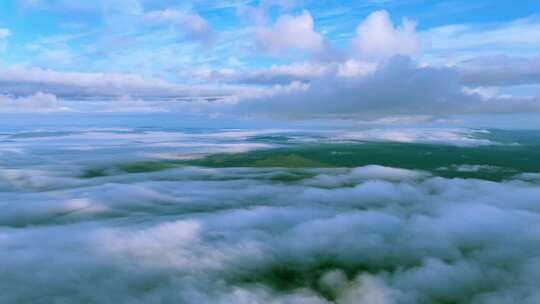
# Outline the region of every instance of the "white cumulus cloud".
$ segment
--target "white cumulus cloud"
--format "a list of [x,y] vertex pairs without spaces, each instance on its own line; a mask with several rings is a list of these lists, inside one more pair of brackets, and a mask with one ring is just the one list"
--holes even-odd
[[372,13],[363,21],[359,24],[356,30],[356,36],[351,43],[354,49],[362,56],[373,59],[388,58],[397,55],[414,55],[420,48],[420,40],[415,31],[415,23],[407,19],[403,19],[402,24],[396,27],[392,22],[389,15],[386,11],[377,11]]
[[258,28],[255,33],[256,39],[260,46],[265,50],[272,53],[278,53],[290,50],[312,51],[311,52],[320,50],[323,46],[323,38],[321,34],[317,33],[314,29],[314,22],[311,14],[307,11],[303,11],[303,13],[297,16],[291,15],[281,15],[272,26]]

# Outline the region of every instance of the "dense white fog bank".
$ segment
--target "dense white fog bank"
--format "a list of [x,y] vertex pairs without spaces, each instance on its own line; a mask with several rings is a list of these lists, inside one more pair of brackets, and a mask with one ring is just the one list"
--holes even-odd
[[540,185],[532,175],[498,183],[471,179],[446,179],[423,172],[377,166],[367,166],[351,169],[318,169],[240,168],[218,169],[187,167],[150,173],[122,174],[84,179],[72,174],[61,176],[58,171],[2,170],[0,177],[0,277],[0,303],[376,303],[537,303],[540,293]]

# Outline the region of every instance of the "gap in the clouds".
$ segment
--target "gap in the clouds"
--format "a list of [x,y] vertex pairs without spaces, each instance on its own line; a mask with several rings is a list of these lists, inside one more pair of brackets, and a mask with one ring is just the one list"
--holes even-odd
[[[449,178],[472,178],[499,181],[510,178],[519,173],[528,172],[540,172],[540,164],[536,161],[540,151],[539,133],[531,131],[494,131],[483,135],[498,144],[465,146],[456,146],[445,144],[356,141],[337,143],[304,143],[300,145],[286,144],[286,135],[253,137],[253,140],[274,144],[281,143],[279,147],[236,153],[214,153],[198,158],[181,160],[169,159],[155,160],[149,159],[137,161],[113,164],[109,167],[88,167],[81,175],[85,178],[94,178],[126,173],[130,174],[154,172],[181,167],[192,166],[214,168],[240,168],[244,167],[259,168],[352,168],[374,164],[384,166],[427,171],[434,175]],[[283,175],[272,178],[277,182],[290,182],[300,180],[303,176]]]
[[285,148],[268,151],[256,151],[231,155],[212,155],[202,159],[187,161],[189,165],[216,167],[298,167],[309,168],[324,167],[328,168],[337,167],[351,168],[375,164],[384,166],[431,171],[435,175],[452,178],[476,178],[499,181],[511,177],[520,172],[529,171],[536,172],[540,171],[540,165],[535,161],[540,150],[536,147],[454,147],[442,145],[391,143],[363,143],[361,144],[333,144],[289,149]]
[[[259,284],[263,284],[281,292],[290,292],[306,287],[317,292],[321,296],[330,301],[336,301],[336,294],[325,288],[321,281],[324,275],[337,269],[346,275],[347,280],[352,280],[359,275],[369,273],[375,274],[380,273],[394,273],[398,268],[390,263],[386,265],[380,265],[370,264],[366,262],[353,263],[349,263],[336,256],[323,255],[309,257],[313,262],[307,265],[297,264],[284,258],[282,262],[278,261],[269,265],[262,265],[257,269],[250,269],[235,275],[229,279],[229,283],[233,285],[247,286]],[[412,264],[407,267],[400,265],[401,269],[407,269],[420,266],[420,264]]]

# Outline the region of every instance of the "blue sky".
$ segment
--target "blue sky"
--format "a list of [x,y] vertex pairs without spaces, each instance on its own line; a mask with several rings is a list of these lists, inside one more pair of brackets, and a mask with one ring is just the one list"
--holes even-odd
[[[536,1],[519,1],[509,5],[507,1],[345,1],[270,1],[266,4],[255,1],[166,1],[111,1],[9,0],[0,3],[0,25],[10,31],[9,46],[4,52],[2,63],[49,68],[65,71],[95,71],[138,72],[172,77],[174,72],[165,69],[183,70],[207,65],[212,68],[233,68],[239,65],[251,67],[262,67],[290,62],[292,58],[282,58],[245,50],[250,41],[238,40],[249,26],[254,26],[247,9],[264,7],[266,17],[270,23],[284,13],[295,15],[307,10],[314,20],[314,29],[324,34],[325,39],[337,47],[343,47],[354,34],[356,26],[373,11],[386,9],[395,23],[405,17],[417,22],[417,31],[424,32],[437,27],[453,25],[466,25],[479,32],[525,18],[538,18],[540,3]],[[215,45],[197,45],[199,41],[186,39],[180,30],[174,31],[170,25],[149,24],[143,20],[145,15],[166,10],[177,11],[182,13],[200,15],[216,33]],[[509,50],[513,54],[530,54],[536,52],[537,48]],[[300,56],[293,59],[306,59]]]
[[[538,108],[540,72],[540,3],[536,1],[433,1],[423,0],[399,1],[386,0],[354,1],[269,0],[265,1],[227,0],[210,1],[132,0],[108,1],[26,0],[7,0],[0,4],[0,100],[5,112],[104,111],[168,111],[216,113],[305,117],[362,115],[370,119],[396,115],[436,116],[442,113],[463,114],[535,112]],[[406,87],[396,77],[397,72],[404,78],[432,80],[434,76],[445,81],[426,81]],[[400,96],[378,96],[383,102],[374,101],[374,94],[389,91],[402,92]],[[306,99],[321,96],[330,91],[323,100],[307,104]],[[218,102],[185,104],[186,98]],[[372,89],[384,85],[398,87],[378,90]],[[486,105],[486,100],[493,100],[495,106]],[[435,90],[443,92],[438,98]],[[290,113],[285,109],[293,105]]]

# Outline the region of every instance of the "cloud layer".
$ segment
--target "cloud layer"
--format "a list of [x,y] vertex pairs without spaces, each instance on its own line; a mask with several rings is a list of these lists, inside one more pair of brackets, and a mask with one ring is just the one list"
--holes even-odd
[[[5,291],[0,297],[4,302],[20,302],[41,300],[98,303],[111,300],[121,303],[140,301],[147,303],[178,302],[253,303],[420,303],[447,302],[490,303],[534,303],[540,292],[534,283],[538,278],[540,248],[537,223],[540,219],[535,198],[540,195],[538,185],[525,182],[495,183],[471,180],[449,180],[431,177],[421,172],[373,166],[347,170],[321,170],[293,172],[278,169],[234,170],[183,169],[154,174],[133,175],[85,181],[72,177],[55,177],[46,172],[13,171],[2,174],[2,184],[10,189],[17,184],[30,192],[18,194],[0,220],[7,228],[1,231],[0,243],[3,247],[1,273],[6,279],[0,283]],[[284,174],[313,176],[292,184],[272,183],[267,179]],[[48,192],[31,192],[35,186]]]
[[71,111],[68,105],[57,99],[55,95],[39,92],[33,95],[24,97],[19,97],[15,98],[10,96],[0,95],[0,113],[39,113],[62,112],[67,112]]
[[134,74],[110,73],[93,73],[59,72],[52,70],[34,68],[30,69],[14,66],[0,70],[0,91],[6,94],[25,95],[30,95],[40,91],[67,98],[82,98],[120,96],[127,95],[134,96],[141,96],[153,98],[196,97],[218,96],[236,94],[243,90],[250,89],[231,86],[212,85],[214,86],[176,84],[160,79],[145,78]]
[[[66,129],[47,132],[3,132],[0,153],[0,208],[0,246],[1,303],[41,302],[130,303],[304,303],[317,304],[458,302],[475,304],[534,303],[539,296],[540,212],[538,201],[540,186],[536,173],[521,174],[500,182],[471,179],[448,179],[434,176],[426,172],[373,165],[349,169],[221,168],[184,167],[156,170],[143,161],[131,175],[110,163],[130,164],[151,148],[159,152],[172,143],[179,153],[208,152],[240,148],[250,136],[273,134],[262,130],[182,133],[155,130],[143,132],[129,129],[91,130]],[[103,173],[87,170],[109,164]],[[456,170],[475,170],[479,168],[470,165]]]
[[297,117],[308,116],[353,116],[377,117],[391,115],[423,114],[432,115],[442,114],[539,112],[540,106],[538,98],[517,98],[489,97],[465,90],[461,86],[459,77],[455,70],[448,68],[419,67],[412,61],[404,57],[396,57],[381,66],[373,73],[352,77],[326,76],[306,84],[297,82],[287,86],[278,86],[269,92],[252,97],[240,98],[234,109],[241,112]]

